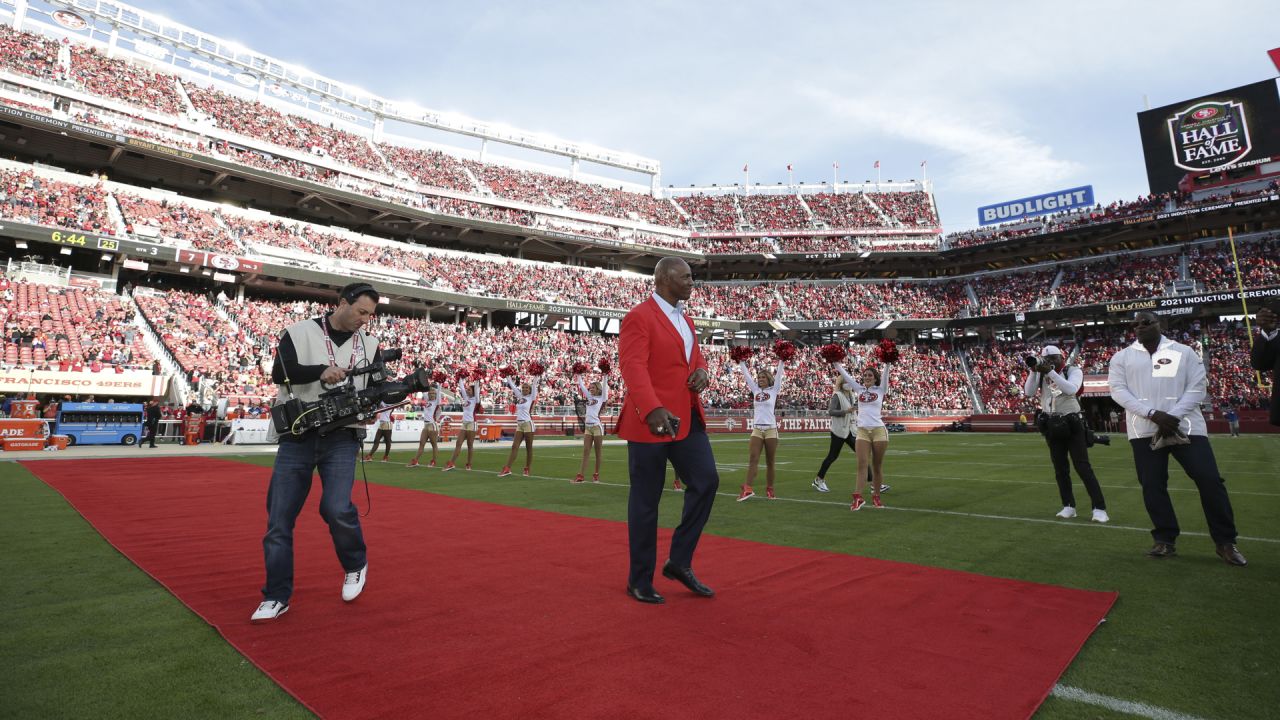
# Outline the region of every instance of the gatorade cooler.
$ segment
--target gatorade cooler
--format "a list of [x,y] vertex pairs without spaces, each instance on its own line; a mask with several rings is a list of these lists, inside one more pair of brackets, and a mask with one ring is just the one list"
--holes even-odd
[[64,435],[53,435],[48,438],[48,446],[56,450],[65,450],[68,446],[69,442],[69,438]]
[[202,439],[204,427],[204,415],[199,413],[191,413],[182,422],[182,428],[185,445],[198,445]]

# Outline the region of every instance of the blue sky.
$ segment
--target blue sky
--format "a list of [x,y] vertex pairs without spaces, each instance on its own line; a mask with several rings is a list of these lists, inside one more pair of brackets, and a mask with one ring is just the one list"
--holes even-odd
[[786,182],[789,162],[798,181],[831,180],[833,160],[840,162],[841,181],[874,179],[873,161],[881,160],[884,180],[916,178],[925,159],[946,230],[974,227],[980,205],[1091,183],[1100,202],[1134,198],[1148,191],[1135,117],[1147,96],[1152,107],[1276,76],[1265,50],[1280,46],[1280,1],[1250,0],[1208,5],[1201,2],[971,2],[809,3],[736,1],[575,2],[571,1],[435,3],[262,0],[134,0],[136,6],[387,97],[660,159],[664,186],[741,182],[743,163],[750,163],[752,183]]

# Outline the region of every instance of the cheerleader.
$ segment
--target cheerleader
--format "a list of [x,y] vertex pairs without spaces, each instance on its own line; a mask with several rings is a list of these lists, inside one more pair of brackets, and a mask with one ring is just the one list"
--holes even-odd
[[595,463],[591,482],[599,482],[603,438],[606,433],[600,418],[600,414],[608,400],[609,392],[607,377],[593,383],[588,387],[584,379],[578,374],[576,381],[580,391],[586,399],[586,415],[583,451],[580,471],[571,482],[576,483],[583,483],[588,460],[593,449],[595,454]]
[[533,441],[536,429],[531,416],[531,409],[536,399],[540,377],[535,375],[531,381],[517,385],[511,377],[504,378],[504,383],[516,394],[516,411],[517,427],[507,461],[502,470],[498,474],[498,478],[511,475],[511,465],[515,459],[522,441],[526,447],[526,461],[523,470],[523,476],[530,476],[533,453]]
[[782,386],[785,364],[780,360],[774,372],[761,368],[754,379],[745,361],[739,361],[739,367],[752,394],[753,402],[753,420],[749,446],[749,461],[745,483],[737,499],[740,503],[754,496],[752,485],[757,474],[760,453],[763,447],[766,457],[766,498],[776,499],[774,487],[776,450],[778,443],[778,431],[774,408]]
[[427,467],[436,467],[437,463],[439,432],[439,424],[441,413],[441,390],[438,384],[431,386],[426,395],[426,404],[423,410],[424,426],[421,432],[417,454],[407,467],[419,467],[421,457],[424,452],[426,443],[430,441],[432,448],[432,457]]
[[377,412],[376,420],[377,426],[372,446],[369,452],[363,459],[366,463],[372,461],[380,443],[385,442],[386,447],[381,462],[388,462],[391,445],[393,424],[392,415],[392,408],[384,407]]
[[454,451],[450,459],[442,470],[447,472],[456,469],[455,462],[459,455],[464,441],[467,447],[467,458],[464,470],[471,470],[472,466],[474,439],[476,434],[475,412],[480,400],[480,380],[473,377],[470,381],[472,392],[468,393],[468,380],[460,378],[458,386],[458,395],[463,405],[462,422],[462,427],[458,434]]
[[872,505],[877,508],[884,508],[880,496],[883,480],[882,462],[888,446],[888,433],[882,418],[882,404],[888,392],[889,382],[887,365],[879,369],[868,366],[861,374],[861,382],[854,379],[842,366],[836,367],[844,382],[851,386],[857,398],[858,410],[855,448],[858,466],[855,488],[850,510],[858,511],[866,504],[863,495],[867,480],[867,469],[870,464],[872,476]]

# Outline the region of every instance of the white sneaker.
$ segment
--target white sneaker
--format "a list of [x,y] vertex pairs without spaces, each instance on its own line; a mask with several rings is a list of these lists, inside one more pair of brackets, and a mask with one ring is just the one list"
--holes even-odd
[[821,478],[815,478],[811,484],[813,488],[819,492],[825,493],[830,491],[825,481]]
[[264,601],[258,607],[251,617],[251,623],[262,623],[271,621],[276,619],[288,611],[288,605],[277,601]]
[[1097,509],[1092,510],[1092,522],[1107,523],[1110,519],[1108,514],[1105,510]]
[[367,562],[366,565],[358,570],[353,572],[349,572],[345,574],[342,590],[342,597],[345,602],[351,602],[359,596],[364,588],[367,577]]
[[1065,506],[1060,512],[1056,514],[1056,517],[1066,519],[1076,518],[1077,512],[1075,508],[1069,506]]

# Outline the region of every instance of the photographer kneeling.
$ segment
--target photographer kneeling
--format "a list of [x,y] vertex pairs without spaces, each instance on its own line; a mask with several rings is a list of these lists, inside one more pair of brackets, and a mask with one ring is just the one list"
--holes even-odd
[[[351,500],[357,458],[365,431],[357,420],[338,428],[314,427],[298,433],[300,416],[282,429],[278,417],[271,428],[279,434],[279,445],[267,494],[268,528],[263,541],[266,571],[262,602],[250,619],[256,623],[274,620],[287,611],[294,583],[293,527],[312,486],[313,474],[318,470],[322,486],[320,513],[327,524],[344,574],[342,597],[347,603],[357,598],[365,585],[367,569],[366,549],[357,509]],[[278,389],[275,412],[294,399],[310,404],[319,400],[327,386],[346,381],[353,370],[379,361],[378,340],[363,330],[377,309],[380,294],[368,283],[352,283],[342,289],[336,309],[324,315],[290,325],[281,336],[271,376]],[[366,374],[350,378],[356,389],[363,389],[370,380]]]
[[1103,494],[1088,457],[1089,432],[1084,422],[1078,397],[1083,383],[1083,373],[1078,367],[1068,366],[1061,352],[1057,347],[1050,345],[1043,348],[1039,357],[1029,356],[1025,360],[1031,369],[1024,386],[1024,394],[1033,399],[1038,390],[1040,396],[1041,412],[1038,417],[1039,427],[1047,442],[1063,507],[1056,517],[1067,519],[1076,517],[1075,500],[1071,485],[1068,457],[1083,482],[1092,502],[1092,520],[1101,523],[1109,521]]

